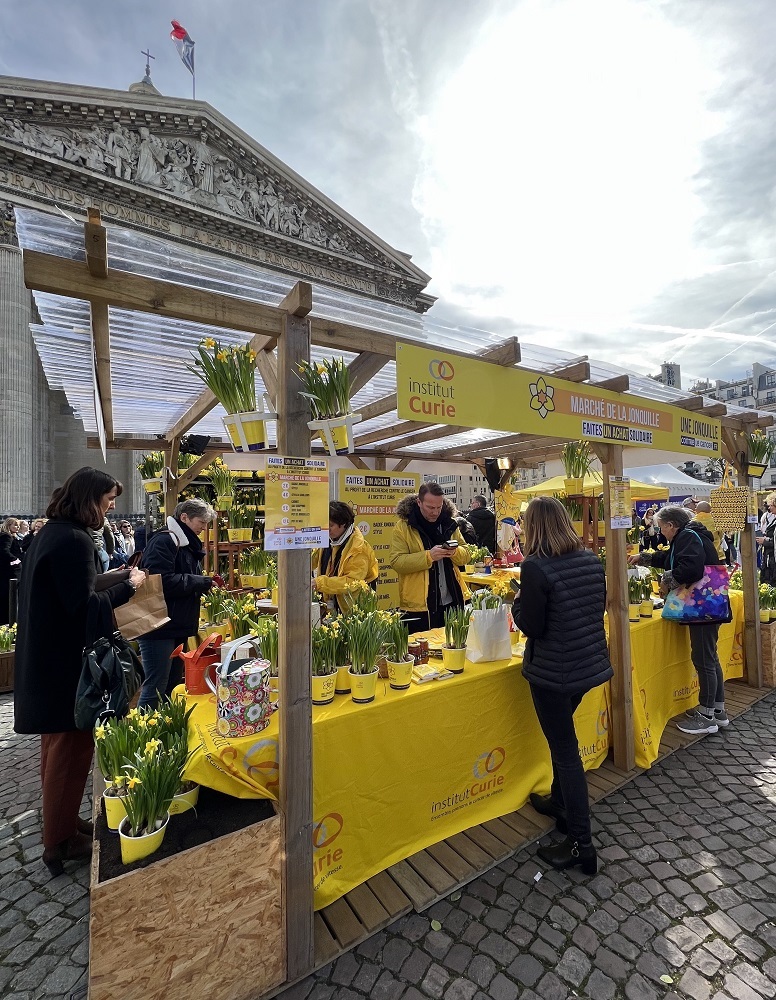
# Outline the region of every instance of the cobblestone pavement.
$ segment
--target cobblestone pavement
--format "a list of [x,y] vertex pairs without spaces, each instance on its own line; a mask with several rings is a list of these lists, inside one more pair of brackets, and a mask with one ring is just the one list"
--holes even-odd
[[[523,850],[424,914],[410,914],[282,995],[283,1000],[354,1000],[363,996],[384,1000],[518,1000],[565,1000],[576,996],[596,1000],[760,1000],[776,996],[776,693],[721,732],[668,758],[594,808],[594,833],[602,864],[597,877],[547,872],[536,882],[535,847]],[[85,984],[88,928],[88,869],[69,866],[67,874],[51,881],[41,862],[37,739],[12,734],[12,697],[0,695],[0,996],[7,1000],[71,995]]]

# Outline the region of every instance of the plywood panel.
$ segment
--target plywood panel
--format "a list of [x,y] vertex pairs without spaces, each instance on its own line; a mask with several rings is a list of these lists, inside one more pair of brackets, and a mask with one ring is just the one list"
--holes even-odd
[[[194,996],[216,996],[221,1000],[241,1000],[264,993],[286,980],[286,957],[281,889],[281,819],[276,815],[263,822],[108,881],[92,885],[90,923],[90,1000],[113,1000],[117,997],[141,997],[145,1000],[190,1000]],[[262,961],[255,961],[260,946]]]

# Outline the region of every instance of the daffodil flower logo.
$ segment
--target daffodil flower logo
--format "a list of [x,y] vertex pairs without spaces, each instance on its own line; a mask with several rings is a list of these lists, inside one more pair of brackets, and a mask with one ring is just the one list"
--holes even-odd
[[531,394],[530,407],[538,412],[542,419],[546,418],[547,414],[555,410],[553,398],[554,394],[554,387],[546,383],[543,377],[540,376],[535,383],[529,384],[529,389]]

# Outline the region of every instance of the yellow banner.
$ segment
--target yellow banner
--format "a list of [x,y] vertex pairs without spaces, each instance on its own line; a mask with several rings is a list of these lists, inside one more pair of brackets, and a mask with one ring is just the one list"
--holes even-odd
[[[698,677],[690,659],[689,627],[654,619],[630,626],[633,670],[633,699],[635,754],[637,766],[647,768],[656,760],[663,732],[670,719],[698,705]],[[743,595],[732,591],[730,595],[734,621],[719,626],[718,656],[726,679],[743,677]]]
[[495,506],[495,515],[498,522],[502,521],[505,517],[512,517],[517,523],[522,518],[521,511],[522,506],[526,501],[526,496],[510,484],[508,484],[502,489],[496,490],[494,494]]
[[357,473],[346,470],[338,470],[338,499],[352,505],[356,515],[356,524],[375,552],[379,565],[379,574],[377,591],[379,608],[384,609],[399,607],[398,577],[388,563],[392,533],[396,522],[395,507],[405,496],[417,494],[420,483],[420,475],[411,473],[393,474],[376,471]]
[[721,456],[721,421],[703,417],[679,408],[517,368],[509,368],[402,343],[397,346],[397,392],[399,417],[408,420],[511,432],[523,432],[573,440],[584,439],[715,457]]

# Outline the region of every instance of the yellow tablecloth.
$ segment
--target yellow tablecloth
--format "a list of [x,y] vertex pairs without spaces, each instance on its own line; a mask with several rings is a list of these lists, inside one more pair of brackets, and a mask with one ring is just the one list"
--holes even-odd
[[[529,687],[520,672],[520,657],[508,661],[467,665],[464,674],[397,692],[380,680],[375,703],[356,706],[348,696],[338,696],[332,705],[313,708],[314,881],[316,910],[327,905],[381,870],[448,836],[521,807],[532,790],[548,791],[551,777],[549,754],[534,712]],[[657,612],[653,619],[634,624],[631,631],[634,680],[634,720],[637,764],[648,768],[656,758],[661,734],[669,718],[697,702],[697,678],[690,662],[688,629],[662,621]],[[215,732],[215,699],[210,695],[189,699],[195,706],[190,727],[188,778],[239,797],[276,799],[278,787],[278,719],[259,735],[229,741]],[[585,768],[596,768],[609,750],[609,684],[589,692],[574,717]],[[733,594],[734,622],[721,628],[719,650],[727,677],[742,676],[742,601]]]

